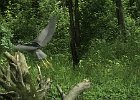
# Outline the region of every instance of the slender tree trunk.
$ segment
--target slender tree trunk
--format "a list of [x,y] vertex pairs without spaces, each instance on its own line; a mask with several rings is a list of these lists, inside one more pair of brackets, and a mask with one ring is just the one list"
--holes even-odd
[[116,16],[118,20],[118,25],[121,31],[121,34],[125,37],[126,36],[125,25],[124,19],[123,10],[122,1],[120,0],[115,0],[116,6]]
[[80,25],[79,18],[79,9],[78,0],[75,0],[75,8],[74,12],[75,20],[75,29],[76,35],[75,33],[76,37],[75,35],[76,40],[75,38],[76,42],[76,45],[79,50],[80,44],[80,27],[79,23]]
[[1,0],[0,3],[0,7],[1,13],[3,16],[6,9],[7,0]]
[[76,35],[75,27],[74,20],[74,15],[73,4],[72,0],[69,0],[68,5],[69,12],[70,22],[70,29],[71,39],[70,43],[71,51],[72,55],[73,63],[74,66],[78,64],[79,63],[78,52],[77,48],[76,44],[77,46],[76,41],[76,37],[75,39]]

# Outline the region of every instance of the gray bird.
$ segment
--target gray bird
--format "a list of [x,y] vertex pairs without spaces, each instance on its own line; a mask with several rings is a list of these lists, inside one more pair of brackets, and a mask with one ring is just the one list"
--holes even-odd
[[42,30],[38,37],[37,37],[32,41],[29,43],[21,45],[20,44],[16,46],[14,46],[14,48],[20,51],[24,51],[22,50],[27,51],[35,52],[38,58],[38,59],[42,59],[46,57],[46,54],[40,49],[45,46],[46,46],[46,45],[51,39],[54,33],[56,26],[56,16],[53,16],[49,21],[49,22],[45,29]]

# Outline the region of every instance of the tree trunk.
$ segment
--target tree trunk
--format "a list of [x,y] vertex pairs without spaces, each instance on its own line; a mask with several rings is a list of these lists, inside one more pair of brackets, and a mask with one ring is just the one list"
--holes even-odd
[[77,49],[76,38],[77,40],[76,35],[75,27],[74,20],[74,16],[73,18],[74,14],[73,8],[73,4],[72,0],[69,0],[68,5],[69,12],[70,22],[70,29],[71,39],[70,43],[71,51],[72,55],[73,63],[74,66],[78,64],[79,62],[78,54]]
[[75,19],[75,29],[76,35],[75,33],[76,37],[75,35],[76,45],[79,50],[80,44],[80,27],[79,23],[80,25],[79,18],[79,9],[78,0],[75,0],[75,9],[74,13]]
[[125,25],[124,19],[123,10],[122,1],[120,0],[115,0],[116,6],[116,16],[118,20],[118,25],[120,29],[121,33],[124,37],[126,36]]

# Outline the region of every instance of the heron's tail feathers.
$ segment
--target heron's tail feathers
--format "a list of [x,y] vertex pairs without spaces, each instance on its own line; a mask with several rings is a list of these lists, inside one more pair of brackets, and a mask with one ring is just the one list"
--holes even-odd
[[38,59],[42,59],[46,58],[47,55],[41,50],[39,49],[38,48],[35,52],[38,58]]

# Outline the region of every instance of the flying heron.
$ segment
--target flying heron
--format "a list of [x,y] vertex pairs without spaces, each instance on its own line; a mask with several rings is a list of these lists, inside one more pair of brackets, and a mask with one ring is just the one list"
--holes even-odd
[[35,52],[35,54],[36,54],[38,59],[42,59],[46,58],[46,54],[41,50],[41,48],[46,46],[46,45],[51,39],[55,31],[56,25],[56,20],[57,20],[56,16],[52,16],[50,19],[48,24],[45,29],[43,29],[39,35],[32,41],[30,43],[26,43],[22,45],[21,44],[14,46],[15,48],[16,49],[20,51],[26,51]]

